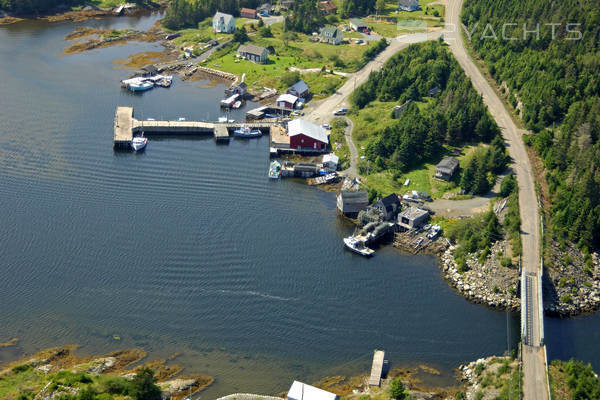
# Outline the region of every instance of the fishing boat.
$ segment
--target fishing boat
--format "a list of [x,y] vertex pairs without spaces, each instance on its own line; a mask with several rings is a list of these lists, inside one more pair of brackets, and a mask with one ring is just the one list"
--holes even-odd
[[173,80],[166,77],[163,77],[163,78],[156,81],[155,84],[157,86],[163,87],[167,88],[171,86]]
[[268,174],[269,178],[274,179],[279,179],[281,175],[281,164],[277,161],[276,160],[270,163],[269,172]]
[[237,109],[239,109],[241,107],[242,103],[239,99],[238,101],[234,102],[232,106],[232,108]]
[[253,130],[246,126],[241,126],[241,127],[235,130],[234,131],[234,136],[247,138],[251,138],[258,137],[262,136],[262,132],[258,129],[253,129]]
[[356,253],[366,257],[370,257],[374,254],[374,250],[371,249],[365,246],[364,243],[358,240],[354,236],[350,236],[343,239],[344,245],[350,250]]
[[132,92],[145,91],[153,88],[154,87],[154,83],[152,82],[141,81],[137,82],[131,82],[128,84],[129,88]]
[[131,141],[131,146],[134,151],[138,151],[142,150],[146,147],[148,139],[142,136],[136,136],[138,137],[133,137]]

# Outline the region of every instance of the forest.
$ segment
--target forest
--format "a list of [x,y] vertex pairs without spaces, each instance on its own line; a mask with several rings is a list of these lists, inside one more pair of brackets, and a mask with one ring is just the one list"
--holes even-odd
[[[405,172],[440,155],[444,144],[459,145],[470,142],[484,142],[491,143],[490,147],[483,148],[470,158],[461,178],[461,185],[468,193],[481,194],[488,191],[495,175],[504,169],[508,161],[504,144],[499,135],[499,129],[489,114],[483,102],[458,64],[442,42],[429,42],[411,46],[391,58],[380,71],[373,72],[366,83],[358,87],[350,98],[355,107],[362,108],[374,100],[402,103],[412,101],[398,119],[374,134],[375,138],[366,147],[365,154],[376,170],[389,170]],[[438,94],[430,98],[430,90],[439,88]],[[416,102],[425,102],[425,107],[419,107]]]
[[325,18],[317,6],[317,2],[310,0],[299,0],[294,3],[292,13],[286,17],[285,24],[286,29],[298,32],[309,34],[318,30],[319,27],[325,24]]
[[45,12],[53,9],[59,5],[76,5],[82,2],[78,0],[5,0],[0,0],[0,9],[14,13],[18,15],[23,14],[36,14]]
[[[463,23],[470,32],[474,32],[470,42],[475,51],[482,57],[490,73],[498,84],[505,84],[508,90],[508,98],[514,107],[520,110],[523,122],[534,134],[525,138],[527,144],[533,147],[544,164],[551,204],[549,215],[552,235],[560,242],[568,240],[577,244],[585,253],[600,246],[600,83],[600,47],[600,0],[569,2],[555,2],[548,0],[508,0],[492,2],[485,0],[467,0],[463,12]],[[505,38],[518,38],[514,40],[502,40],[502,24],[506,22],[513,23],[505,33]],[[482,36],[491,36],[491,28],[500,37],[496,40],[481,40]],[[523,24],[532,32],[540,23],[539,34],[523,32]],[[484,35],[484,28],[487,24],[491,26]]]

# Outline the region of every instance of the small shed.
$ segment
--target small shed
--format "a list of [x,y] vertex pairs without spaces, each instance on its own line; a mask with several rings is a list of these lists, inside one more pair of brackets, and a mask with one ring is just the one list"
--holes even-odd
[[368,30],[368,26],[367,25],[363,20],[356,18],[349,20],[349,27],[353,30],[358,32],[362,32]]
[[319,2],[319,9],[322,13],[326,15],[335,14],[337,11],[337,7],[335,3],[333,1],[329,0],[324,0]]
[[250,61],[257,63],[266,63],[268,60],[268,53],[267,49],[263,47],[250,44],[246,44],[239,46],[237,53],[242,57]]
[[245,96],[247,92],[247,85],[244,81],[236,85],[233,85],[225,89],[225,95],[230,96],[237,94],[241,96]]
[[137,71],[135,73],[136,76],[146,77],[151,76],[158,74],[158,70],[154,65],[150,64],[143,67]]
[[339,157],[333,153],[323,155],[323,159],[322,163],[325,168],[332,170],[336,170],[339,162]]
[[437,178],[446,180],[450,180],[459,167],[459,163],[458,159],[451,157],[446,157],[436,166],[435,177]]
[[360,190],[354,191],[346,190],[342,190],[337,197],[337,207],[340,212],[345,215],[352,217],[357,216],[360,211],[366,209],[369,203],[368,198],[368,194],[366,190]]
[[286,93],[279,96],[276,100],[276,102],[277,106],[285,109],[290,110],[294,109],[299,98],[291,94]]
[[308,96],[309,92],[309,87],[304,80],[300,80],[288,89],[286,93],[293,95],[300,98],[305,98]]
[[254,9],[246,8],[242,8],[240,11],[240,17],[245,18],[252,19],[256,19],[257,15],[257,11]]
[[429,211],[412,206],[401,212],[398,216],[398,225],[403,228],[408,229],[414,229],[419,228],[427,222],[429,218]]
[[394,109],[394,118],[399,118],[401,114],[405,111],[408,106],[412,101],[410,99],[400,105],[395,106]]
[[375,205],[383,214],[385,219],[388,220],[393,219],[401,209],[401,201],[397,194],[393,193],[377,201]]
[[289,390],[287,394],[287,400],[338,400],[338,396],[335,394],[324,390],[298,381],[294,381]]

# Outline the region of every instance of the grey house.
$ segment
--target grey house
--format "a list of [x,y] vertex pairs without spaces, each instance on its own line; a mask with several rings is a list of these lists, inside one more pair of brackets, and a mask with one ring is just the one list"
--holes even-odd
[[343,40],[343,34],[341,30],[337,28],[332,26],[328,26],[323,28],[320,33],[320,38],[321,42],[326,43],[337,45],[341,44]]
[[250,61],[257,63],[266,63],[268,60],[268,53],[267,49],[263,47],[250,44],[242,45],[238,48],[237,54],[241,56]]
[[419,9],[420,8],[418,0],[399,0],[398,7],[399,11],[415,11]]
[[435,177],[437,178],[446,180],[450,180],[454,174],[458,169],[459,165],[459,161],[455,158],[451,157],[446,157],[436,166]]
[[428,211],[415,207],[411,206],[399,214],[397,224],[401,227],[407,229],[414,229],[419,228],[425,224],[429,220],[429,215]]
[[379,200],[375,203],[375,207],[377,207],[383,214],[385,220],[389,220],[395,217],[401,208],[401,202],[398,196],[394,193],[393,193]]

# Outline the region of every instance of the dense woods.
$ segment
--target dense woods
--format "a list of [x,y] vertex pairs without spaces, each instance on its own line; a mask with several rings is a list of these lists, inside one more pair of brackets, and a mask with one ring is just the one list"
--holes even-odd
[[75,5],[81,2],[76,0],[69,1],[61,0],[0,0],[0,9],[12,12],[18,14],[33,14],[42,13],[53,9],[60,5]]
[[[552,231],[557,240],[571,240],[584,250],[600,247],[600,80],[600,47],[600,1],[555,2],[548,0],[506,0],[498,3],[485,0],[468,0],[463,11],[463,22],[473,34],[471,44],[484,60],[491,74],[499,84],[505,82],[510,93],[509,99],[515,107],[522,110],[522,120],[536,133],[525,139],[540,156],[544,163],[552,205],[550,213]],[[488,23],[500,38],[480,40]],[[502,40],[502,24],[506,22],[515,23],[506,30],[505,37],[515,37],[519,40]],[[540,24],[539,41],[536,33],[528,33],[524,40],[523,23],[530,30],[535,30],[536,23]],[[546,23],[556,23],[554,40],[552,40],[552,27]],[[567,23],[578,23],[582,25],[567,27]],[[490,36],[492,31],[488,28],[484,36]]]
[[319,27],[325,24],[325,18],[317,6],[317,2],[310,0],[297,0],[294,4],[292,14],[286,17],[285,24],[286,29],[298,32],[302,32],[308,34],[318,30]]
[[165,16],[162,22],[166,28],[171,29],[196,28],[199,22],[202,21],[208,17],[212,17],[217,10],[226,13],[238,16],[242,7],[255,8],[262,4],[261,0],[204,0],[200,1],[180,0],[172,0],[168,8]]
[[[432,158],[440,153],[443,144],[458,145],[467,142],[493,142],[490,147],[482,150],[472,157],[467,169],[469,175],[464,178],[466,190],[475,193],[483,193],[489,189],[488,173],[495,174],[505,167],[507,160],[503,141],[498,137],[499,129],[489,114],[481,98],[475,91],[467,77],[442,43],[438,42],[430,42],[411,46],[391,58],[380,71],[372,73],[366,83],[357,88],[351,97],[352,103],[360,109],[375,100],[403,103],[408,100],[412,101],[398,119],[375,134],[375,138],[366,147],[365,154],[376,170],[389,169],[404,172]],[[432,98],[428,98],[430,90],[438,87],[440,92]],[[421,108],[415,103],[428,100],[427,104]]]
[[365,16],[375,12],[376,0],[344,0],[341,4],[339,12],[343,18],[346,18],[356,16]]

